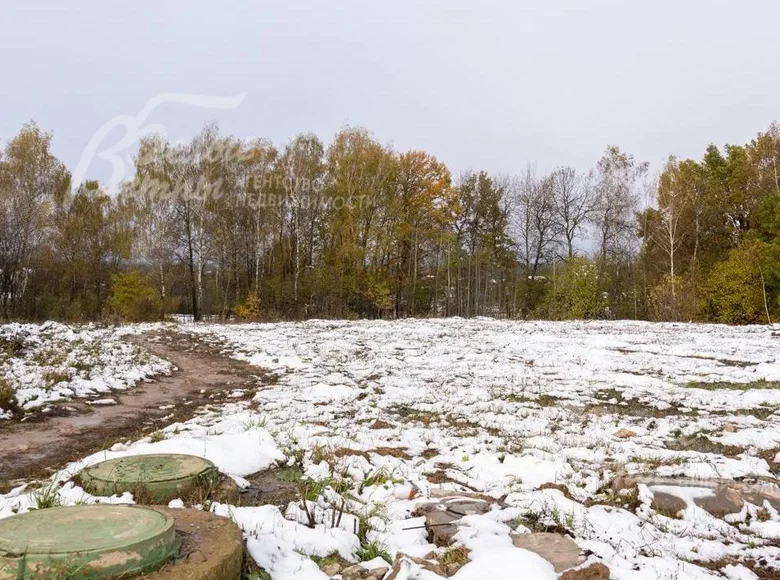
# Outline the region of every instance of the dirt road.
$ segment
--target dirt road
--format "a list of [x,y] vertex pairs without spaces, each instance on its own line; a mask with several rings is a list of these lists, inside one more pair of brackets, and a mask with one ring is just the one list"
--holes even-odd
[[109,447],[117,442],[137,439],[168,424],[189,419],[204,405],[222,402],[235,389],[256,387],[271,379],[260,369],[222,355],[216,347],[198,342],[194,337],[184,334],[168,332],[129,337],[130,341],[173,363],[177,369],[171,376],[161,376],[150,382],[141,383],[131,390],[106,395],[116,401],[117,405],[91,406],[82,401],[68,401],[57,404],[47,413],[40,413],[25,420],[0,422],[0,493],[8,491],[17,481],[48,476],[68,463],[89,454]]

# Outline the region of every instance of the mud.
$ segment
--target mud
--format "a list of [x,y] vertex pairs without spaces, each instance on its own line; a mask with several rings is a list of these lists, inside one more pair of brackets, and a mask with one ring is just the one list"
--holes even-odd
[[[39,413],[22,421],[8,421],[0,423],[0,494],[24,480],[47,477],[67,464],[84,456],[110,447],[116,443],[141,438],[170,423],[188,420],[206,405],[224,402],[235,389],[247,389],[244,398],[250,398],[255,389],[272,381],[273,377],[254,367],[221,354],[218,346],[198,342],[197,338],[182,333],[167,332],[127,337],[130,341],[158,356],[172,362],[177,369],[171,376],[159,376],[130,390],[110,394],[117,404],[108,406],[90,406],[86,401],[69,401],[56,404],[46,413]],[[229,397],[233,402],[241,398]]]

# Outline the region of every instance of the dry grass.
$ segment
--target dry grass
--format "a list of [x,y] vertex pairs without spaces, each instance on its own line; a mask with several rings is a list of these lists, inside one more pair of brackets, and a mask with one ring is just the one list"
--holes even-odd
[[0,408],[14,412],[14,413],[18,411],[18,407],[16,399],[15,393],[9,381],[2,377],[0,377]]
[[686,386],[690,388],[695,388],[709,390],[739,390],[743,391],[757,389],[780,389],[780,381],[769,381],[762,379],[747,383],[725,382],[689,382]]

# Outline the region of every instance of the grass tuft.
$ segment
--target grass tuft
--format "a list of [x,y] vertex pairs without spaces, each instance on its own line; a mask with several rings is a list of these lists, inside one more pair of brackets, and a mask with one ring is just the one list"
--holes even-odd
[[780,381],[768,381],[764,379],[760,379],[749,383],[735,382],[700,382],[696,381],[687,383],[686,387],[691,388],[695,388],[707,390],[738,390],[742,391],[753,390],[780,389]]

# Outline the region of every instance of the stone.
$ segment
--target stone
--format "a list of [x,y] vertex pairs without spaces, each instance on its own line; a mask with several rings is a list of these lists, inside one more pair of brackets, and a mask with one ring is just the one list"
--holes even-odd
[[654,492],[653,499],[651,503],[651,508],[663,515],[671,517],[676,517],[679,512],[684,511],[687,507],[687,503],[682,499],[669,493],[661,492]]
[[631,490],[636,488],[638,483],[637,479],[631,476],[625,475],[618,475],[611,480],[609,487],[613,492],[618,493],[623,490]]
[[362,580],[366,578],[369,571],[358,564],[356,564],[342,570],[341,573],[343,580]]
[[570,568],[578,566],[581,562],[579,546],[569,537],[560,534],[541,532],[514,536],[512,540],[515,547],[531,551],[537,554],[552,564],[556,573],[560,573]]
[[610,580],[610,571],[603,563],[595,563],[586,567],[568,570],[560,576],[559,580]]
[[765,484],[760,482],[751,484],[738,481],[719,479],[698,479],[652,476],[632,476],[619,475],[612,480],[609,486],[613,491],[618,492],[622,489],[629,489],[634,487],[639,483],[643,483],[658,495],[657,486],[664,486],[664,491],[670,495],[674,495],[673,488],[707,488],[712,491],[711,495],[699,497],[694,500],[695,504],[715,517],[720,517],[741,511],[745,501],[761,506],[766,500],[775,509],[780,510],[780,493],[773,483]]
[[424,569],[440,576],[445,576],[445,572],[437,562],[419,558],[416,558],[400,552],[398,552],[394,561],[390,574],[385,580],[395,580],[399,578],[407,578],[409,570],[418,567]]
[[370,569],[360,564],[356,564],[348,567],[340,571],[343,580],[382,580],[390,569],[388,566],[374,568]]
[[449,513],[443,510],[434,510],[425,514],[425,525],[428,532],[429,539],[434,545],[442,547],[450,545],[453,541],[454,536],[458,531],[457,522],[461,516],[457,516]]
[[382,580],[387,573],[389,572],[390,568],[388,567],[378,567],[380,568],[375,568],[369,571],[369,576],[366,578],[369,580]]
[[549,482],[543,484],[538,488],[541,490],[557,490],[561,492],[567,498],[571,499],[571,495],[567,486],[563,484],[558,484]]
[[[744,505],[744,500],[741,491],[737,488],[722,486],[714,490],[714,495],[707,497],[694,498],[694,503],[715,517],[722,518],[726,515],[740,512]],[[764,502],[760,502],[759,505]]]
[[[744,503],[742,492],[737,486],[720,485],[711,488],[712,495],[694,498],[694,503],[699,507],[714,517],[721,518],[728,514],[738,513],[742,510]],[[674,515],[687,507],[686,501],[674,494],[674,487],[679,488],[682,495],[684,488],[689,486],[681,486],[666,486],[667,492],[654,491],[656,486],[649,486],[654,493],[654,497],[651,507],[657,511],[662,512],[666,515]]]
[[444,572],[447,577],[451,577],[459,571],[462,566],[460,564],[452,563],[444,565]]
[[733,433],[737,431],[737,427],[735,424],[731,423],[726,423],[723,427],[723,431],[729,433]]
[[637,435],[637,433],[631,430],[627,429],[621,429],[617,431],[612,435],[618,438],[625,439],[631,438]]
[[342,569],[341,565],[337,563],[331,563],[324,565],[321,569],[324,574],[330,577],[334,576],[340,573]]
[[458,532],[458,521],[465,515],[483,514],[490,511],[490,504],[480,499],[473,499],[457,497],[444,498],[439,502],[422,506],[417,511],[425,516],[425,524],[431,543],[441,547],[452,545],[454,535]]
[[342,557],[337,553],[332,553],[321,561],[319,563],[321,571],[326,575],[330,577],[340,574],[342,570],[354,565]]

